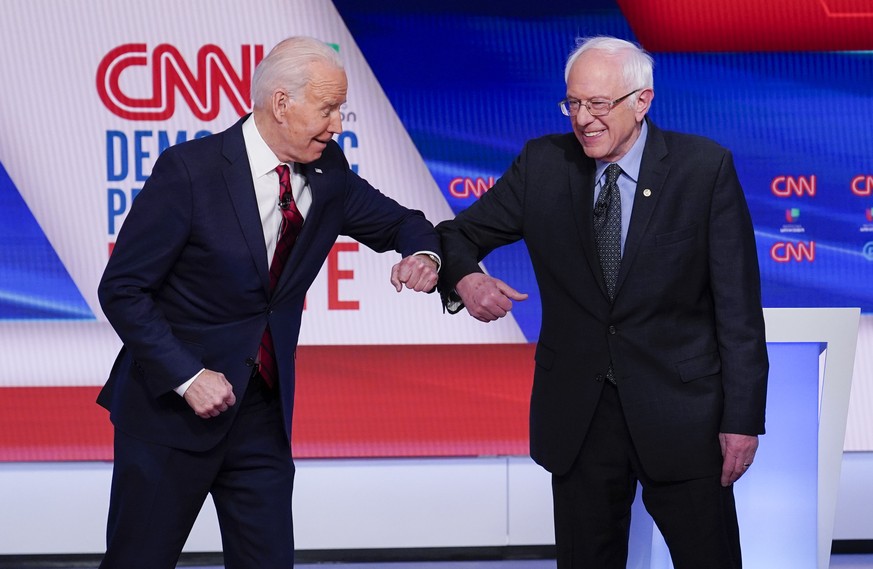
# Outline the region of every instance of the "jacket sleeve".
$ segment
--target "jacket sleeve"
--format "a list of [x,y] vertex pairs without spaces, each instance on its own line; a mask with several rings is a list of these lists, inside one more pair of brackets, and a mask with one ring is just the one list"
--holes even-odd
[[344,204],[344,221],[341,233],[357,240],[377,252],[395,251],[406,257],[420,251],[430,251],[442,257],[439,238],[431,222],[427,220],[422,212],[407,208],[382,193],[350,169],[343,155],[337,150],[339,157],[346,172],[346,192]]
[[122,227],[98,288],[98,296],[104,313],[129,352],[138,371],[146,378],[149,391],[156,397],[173,389],[196,374],[203,366],[194,351],[175,336],[169,322],[156,301],[156,295],[188,240],[192,204],[191,183],[185,166],[172,148],[161,154],[142,190],[136,198]]
[[457,282],[467,275],[476,272],[483,272],[478,263],[495,249],[523,238],[523,227],[527,165],[530,145],[528,145],[496,183],[474,203],[457,215],[454,219],[441,222],[436,228],[441,238],[444,257],[440,277],[439,288],[445,305],[453,314],[461,309],[460,300],[454,292]]
[[710,215],[709,258],[716,327],[722,370],[724,398],[721,432],[753,435],[764,433],[766,393],[769,367],[762,310],[760,274],[753,225],[730,152],[725,152],[716,180]]

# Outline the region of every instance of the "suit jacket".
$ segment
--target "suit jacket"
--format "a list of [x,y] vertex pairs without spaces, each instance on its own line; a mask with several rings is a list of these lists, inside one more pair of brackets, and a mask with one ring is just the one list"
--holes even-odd
[[547,136],[529,142],[510,168],[482,198],[454,219],[438,225],[444,251],[440,288],[449,292],[464,275],[480,270],[476,263],[496,247],[524,238],[542,297],[542,327],[536,350],[530,413],[531,457],[556,475],[568,471],[579,450],[596,407],[608,366],[612,360],[624,412],[638,454],[649,476],[657,480],[677,480],[717,474],[722,463],[717,433],[763,434],[768,367],[760,293],[760,278],[752,223],[730,153],[708,139],[660,130],[650,122],[614,303],[608,301],[594,239],[593,218],[595,160],[586,157],[573,134]]
[[265,327],[269,323],[276,347],[281,399],[286,429],[290,437],[295,380],[294,361],[305,295],[339,234],[348,235],[379,252],[393,249],[405,256],[424,250],[440,253],[438,236],[421,212],[406,209],[373,188],[351,170],[338,145],[331,141],[320,159],[303,167],[312,191],[312,203],[300,234],[274,292],[270,295],[267,253],[242,131],[244,118],[224,132],[168,148],[160,156],[121,229],[98,290],[102,308],[124,344],[97,402],[111,410],[113,425],[127,433],[157,443],[197,451],[211,448],[226,434],[239,405],[212,419],[199,419],[174,389],[204,368],[224,373],[239,398],[245,391]]

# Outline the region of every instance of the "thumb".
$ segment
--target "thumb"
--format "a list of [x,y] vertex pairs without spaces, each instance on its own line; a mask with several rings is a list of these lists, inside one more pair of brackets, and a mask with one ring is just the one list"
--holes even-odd
[[498,290],[508,298],[512,300],[518,301],[522,301],[528,299],[528,294],[519,292],[504,282],[499,280],[495,279]]
[[391,272],[390,278],[390,282],[398,293],[402,291],[402,283],[399,276],[399,268],[400,266],[399,263],[393,266]]

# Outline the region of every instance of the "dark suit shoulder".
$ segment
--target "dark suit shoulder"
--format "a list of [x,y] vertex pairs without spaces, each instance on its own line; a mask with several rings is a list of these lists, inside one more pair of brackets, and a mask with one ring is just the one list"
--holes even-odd
[[206,154],[213,155],[220,150],[219,138],[220,134],[212,134],[201,138],[193,139],[175,144],[163,150],[158,158],[163,159],[171,158],[186,161],[201,158]]
[[585,158],[581,145],[572,132],[562,134],[549,134],[527,141],[520,155],[520,159],[528,163],[547,167],[555,162],[576,162]]
[[720,156],[731,151],[719,143],[710,138],[695,134],[673,131],[654,129],[656,130],[650,131],[650,135],[654,132],[660,133],[663,137],[668,150],[672,152],[685,152],[714,155]]
[[680,165],[684,168],[702,168],[708,171],[719,171],[725,163],[732,161],[730,151],[712,139],[700,135],[659,129],[649,120],[649,130],[643,157],[643,169],[651,168],[656,163],[666,162],[675,165]]
[[567,150],[565,149],[579,148],[579,143],[574,134],[572,133],[550,134],[529,140],[525,145],[526,148],[541,150],[556,149]]
[[189,168],[195,168],[199,165],[206,168],[214,168],[217,157],[223,153],[228,160],[234,160],[245,152],[245,145],[242,133],[242,124],[248,116],[245,116],[228,129],[199,138],[188,140],[169,147],[162,152],[161,156],[171,157],[186,163]]

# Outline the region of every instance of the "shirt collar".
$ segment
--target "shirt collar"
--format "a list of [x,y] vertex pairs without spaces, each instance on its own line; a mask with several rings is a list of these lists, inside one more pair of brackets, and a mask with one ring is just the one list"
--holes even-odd
[[[647,121],[643,120],[640,134],[628,152],[616,162],[621,168],[624,174],[630,178],[635,184],[638,180],[642,157],[648,132]],[[609,164],[608,162],[597,161],[596,165],[595,180],[600,180]]]
[[255,177],[258,178],[271,173],[281,162],[267,144],[262,137],[258,130],[254,120],[254,114],[251,114],[242,125],[242,131],[251,169]]

